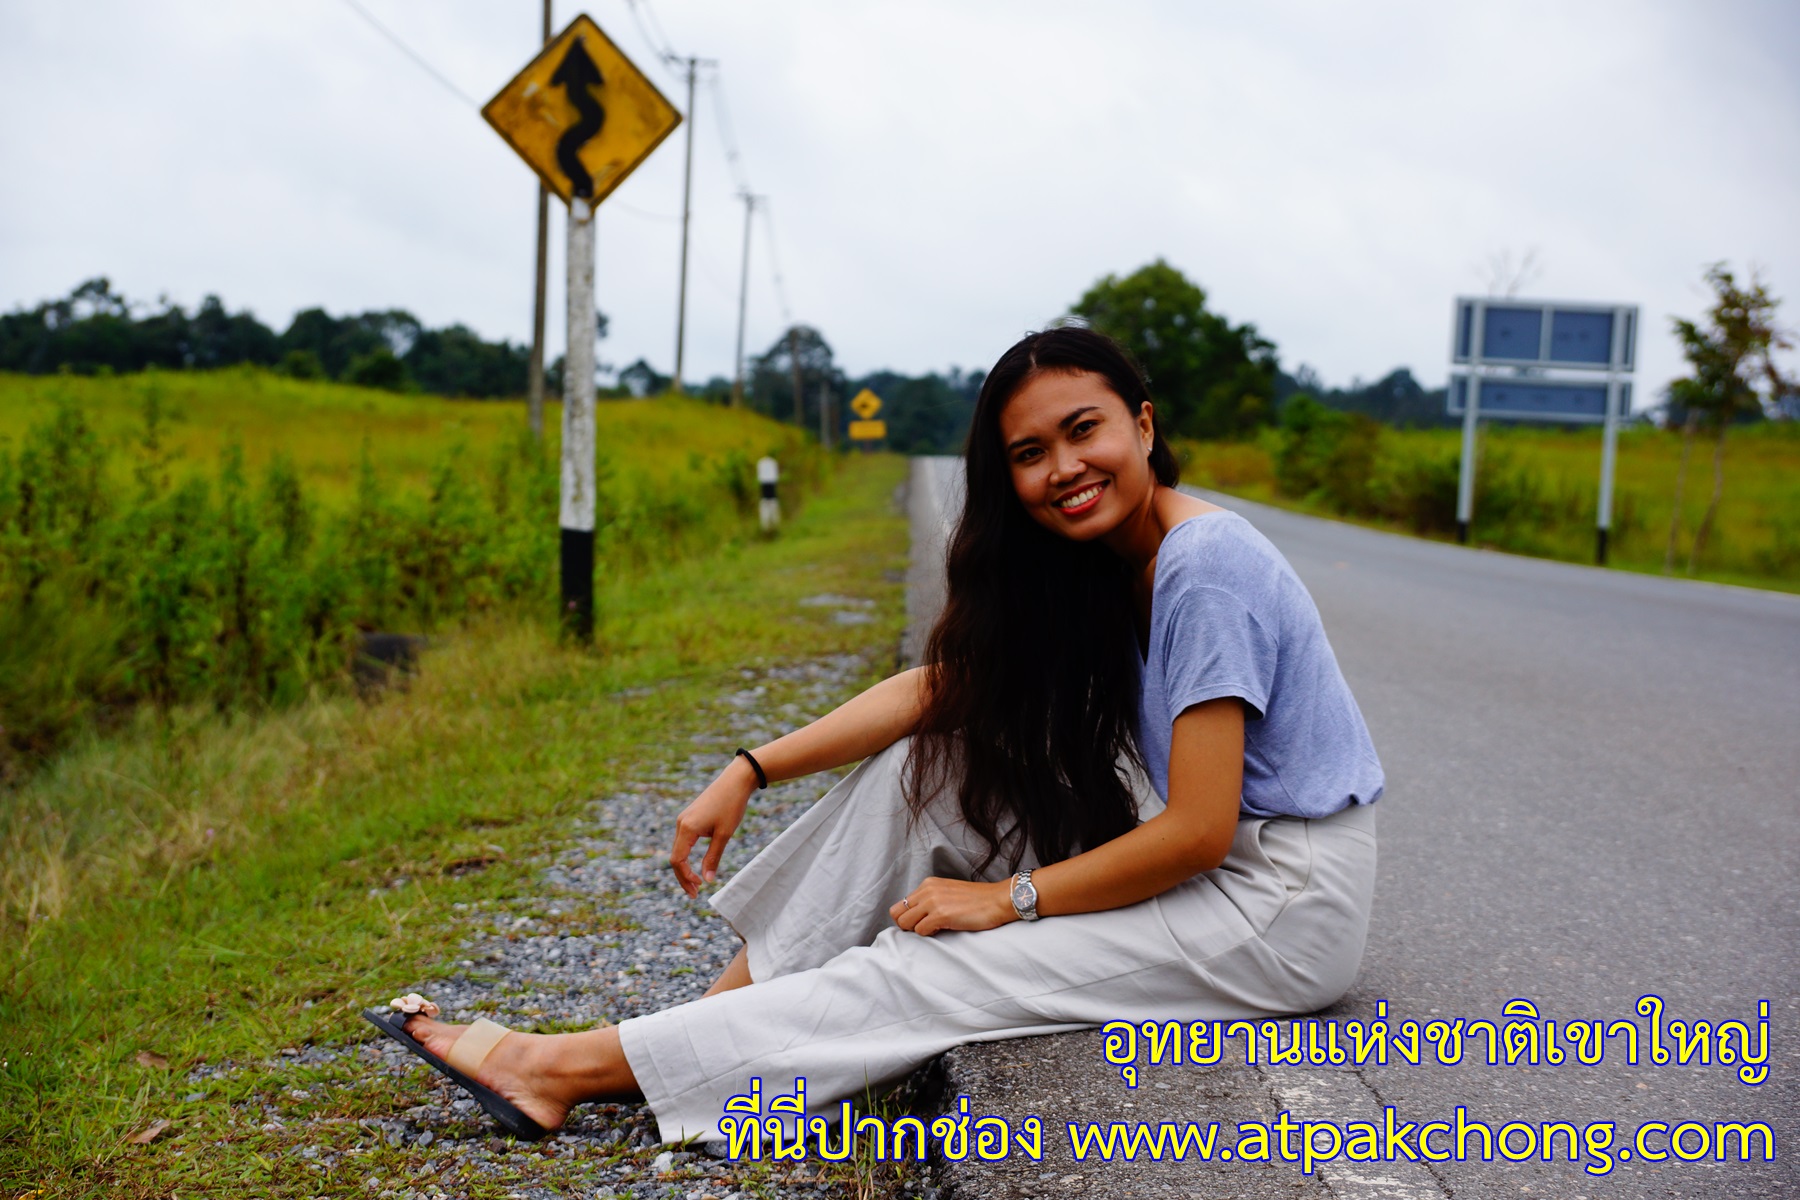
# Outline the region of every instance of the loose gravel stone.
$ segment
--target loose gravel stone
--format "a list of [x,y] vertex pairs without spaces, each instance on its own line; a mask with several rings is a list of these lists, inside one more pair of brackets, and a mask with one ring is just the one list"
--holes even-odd
[[[391,994],[421,991],[440,1005],[450,1021],[486,1016],[515,1028],[565,1030],[612,1023],[701,997],[741,945],[727,923],[702,898],[692,901],[680,890],[667,860],[677,814],[724,768],[735,745],[754,745],[824,713],[851,695],[867,676],[869,661],[856,655],[740,671],[741,686],[710,705],[693,752],[672,763],[664,749],[646,749],[646,771],[628,786],[592,802],[563,847],[545,856],[530,895],[454,906],[464,931],[448,943],[456,974],[430,983],[395,981]],[[433,1075],[434,1098],[389,1118],[352,1121],[391,1153],[430,1153],[430,1163],[368,1180],[369,1195],[459,1194],[449,1172],[475,1171],[511,1185],[508,1194],[524,1197],[631,1195],[635,1200],[726,1200],[734,1195],[785,1198],[871,1194],[851,1184],[821,1183],[819,1163],[753,1167],[683,1151],[660,1150],[650,1111],[642,1104],[590,1104],[575,1109],[559,1135],[534,1146],[495,1136],[493,1124],[463,1092]],[[721,881],[752,858],[841,776],[818,775],[757,791],[728,851]],[[357,1045],[291,1047],[270,1068],[353,1063],[364,1080],[374,1074],[407,1075],[425,1070],[403,1047],[383,1039]],[[357,1153],[307,1138],[346,1121],[325,1117],[283,1123],[267,1102],[259,1114],[263,1129],[297,1139],[291,1152],[329,1167]],[[554,1189],[519,1182],[517,1164],[536,1160],[568,1165]],[[191,1071],[194,1080],[232,1074],[235,1064],[223,1063]],[[820,596],[811,601],[819,607],[861,608],[848,597]],[[918,1196],[927,1181],[918,1180],[902,1193],[889,1188],[876,1195]]]

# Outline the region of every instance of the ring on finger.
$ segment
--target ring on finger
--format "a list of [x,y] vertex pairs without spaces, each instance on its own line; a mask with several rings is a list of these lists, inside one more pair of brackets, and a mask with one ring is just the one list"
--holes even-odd
[[903,899],[902,906],[903,910],[910,907],[910,896],[905,896]]

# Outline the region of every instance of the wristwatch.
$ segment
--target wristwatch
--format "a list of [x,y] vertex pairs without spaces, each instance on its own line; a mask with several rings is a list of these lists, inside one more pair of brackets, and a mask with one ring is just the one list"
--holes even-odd
[[1038,896],[1036,887],[1031,881],[1032,869],[1017,872],[1013,879],[1011,894],[1011,901],[1017,917],[1023,921],[1034,921],[1040,918],[1037,909]]

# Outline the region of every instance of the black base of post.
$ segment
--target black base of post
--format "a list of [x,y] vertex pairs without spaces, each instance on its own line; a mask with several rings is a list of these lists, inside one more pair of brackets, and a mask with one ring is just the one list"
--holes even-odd
[[1604,528],[1597,528],[1596,563],[1602,566],[1606,565],[1608,546],[1608,530]]
[[1469,537],[1469,523],[1460,521],[1457,524],[1457,538],[1458,544],[1467,545]]
[[585,643],[592,639],[594,628],[594,553],[595,535],[593,531],[562,528],[560,545],[561,613],[563,634]]

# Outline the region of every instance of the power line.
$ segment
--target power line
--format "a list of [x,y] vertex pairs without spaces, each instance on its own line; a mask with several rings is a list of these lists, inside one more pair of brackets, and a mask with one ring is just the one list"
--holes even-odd
[[645,13],[650,23],[655,29],[662,43],[666,46],[672,46],[672,41],[668,37],[655,13],[646,0],[642,0]]
[[642,219],[668,223],[679,223],[681,219],[680,214],[669,214],[654,212],[634,206],[617,199],[616,194],[609,196],[604,203],[605,210],[610,211],[616,208]]
[[[720,75],[716,70],[709,82],[715,108],[715,116],[722,148],[729,168],[741,194],[752,192],[744,166]],[[780,257],[768,196],[760,196],[755,208],[762,216],[769,244],[770,267],[778,302],[785,324],[793,325],[792,312],[785,289],[785,278],[780,263]]]
[[[752,190],[732,121],[719,67],[713,62],[711,74],[705,79],[712,96],[721,145],[729,171],[740,195],[751,194]],[[677,74],[675,68],[690,61],[675,51],[649,0],[626,0],[626,5],[639,32],[671,76],[685,83],[685,77]],[[787,296],[769,204],[766,196],[759,195],[752,208],[762,215],[769,242],[771,271],[778,302],[786,324],[793,325],[792,311]]]
[[741,157],[719,74],[716,70],[708,82],[713,100],[722,148],[730,171],[740,192],[746,192],[751,190],[743,168]]
[[777,242],[768,197],[759,197],[760,203],[756,206],[763,216],[769,248],[769,255],[778,303],[782,311],[784,323],[791,326],[794,322],[785,290],[784,274],[781,268]]
[[640,0],[626,0],[628,10],[643,39],[649,46],[666,71],[674,78],[673,64],[681,60],[665,37],[660,38],[650,30],[640,10]]
[[385,25],[357,0],[343,0],[346,4],[373,28],[440,84],[475,109],[479,110],[481,105]]

